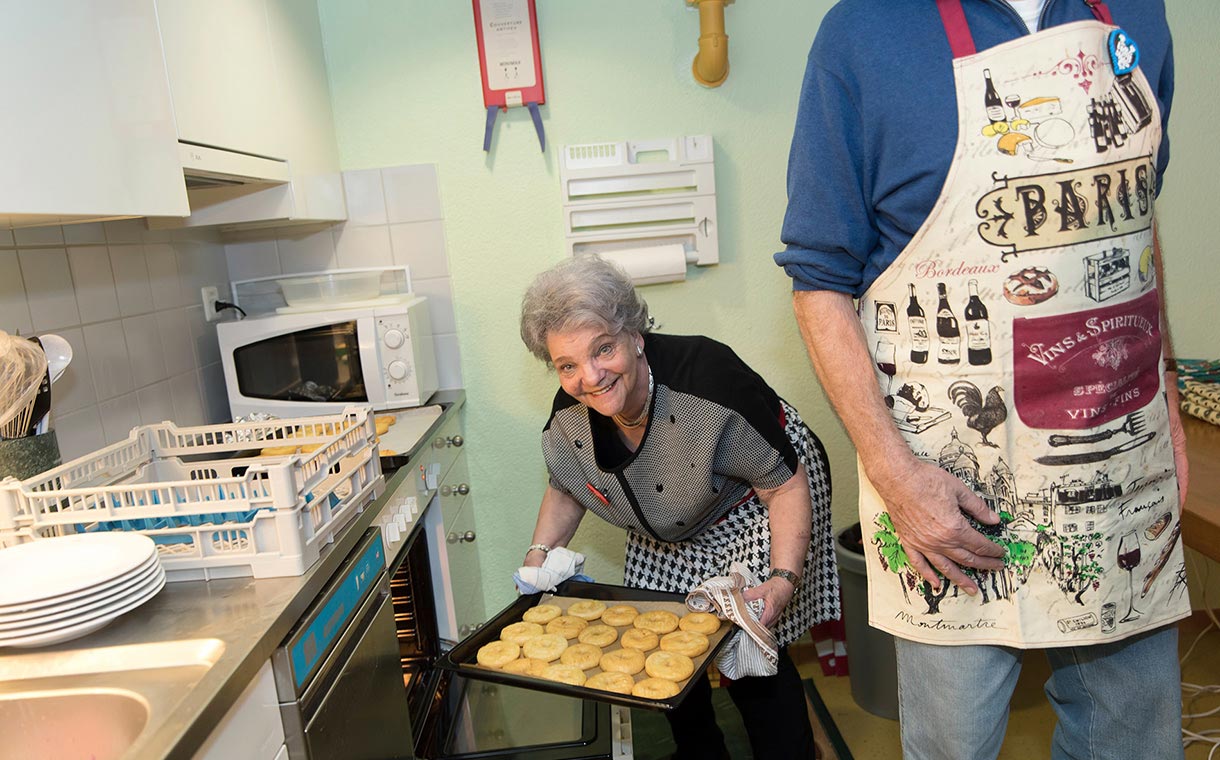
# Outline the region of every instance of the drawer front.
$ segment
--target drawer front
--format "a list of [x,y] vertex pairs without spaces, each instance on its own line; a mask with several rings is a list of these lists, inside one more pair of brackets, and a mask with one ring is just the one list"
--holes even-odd
[[456,457],[453,464],[442,478],[438,488],[439,499],[443,517],[442,524],[449,530],[472,490],[470,482],[468,461],[464,451]]
[[462,434],[461,415],[460,410],[432,436],[429,446],[429,456],[431,460],[439,464],[439,472],[442,477],[448,471],[464,448],[465,442]]

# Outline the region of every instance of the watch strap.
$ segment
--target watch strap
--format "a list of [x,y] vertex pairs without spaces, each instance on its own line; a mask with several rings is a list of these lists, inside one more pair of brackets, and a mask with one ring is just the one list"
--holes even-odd
[[801,576],[791,571],[781,568],[773,568],[770,572],[768,579],[777,577],[782,578],[788,581],[792,584],[794,589],[799,589],[801,584]]

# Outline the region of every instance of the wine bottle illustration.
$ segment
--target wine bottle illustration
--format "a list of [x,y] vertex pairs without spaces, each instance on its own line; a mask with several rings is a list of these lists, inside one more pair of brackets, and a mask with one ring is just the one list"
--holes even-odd
[[1003,104],[994,85],[989,69],[984,69],[985,85],[985,108],[987,116],[992,124],[1006,122],[1006,116]]
[[977,280],[970,280],[968,284],[969,292],[969,297],[964,314],[966,322],[967,344],[967,353],[969,365],[988,365],[992,360],[990,329],[987,308],[978,295]]
[[958,364],[960,360],[961,338],[960,330],[957,319],[949,304],[945,283],[937,283],[939,300],[936,318],[938,339],[938,362],[942,364]]
[[909,302],[907,308],[908,324],[911,336],[910,360],[914,363],[921,364],[926,363],[928,359],[930,342],[925,313],[916,296],[914,283],[909,283]]

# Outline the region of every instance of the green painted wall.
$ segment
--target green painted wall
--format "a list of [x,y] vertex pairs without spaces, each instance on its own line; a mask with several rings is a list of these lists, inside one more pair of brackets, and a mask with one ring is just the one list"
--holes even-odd
[[[491,154],[481,152],[483,114],[471,5],[463,0],[319,0],[343,169],[347,170],[426,162],[437,163],[468,405],[468,440],[488,610],[498,609],[512,597],[510,578],[528,544],[545,478],[537,441],[556,383],[527,353],[516,336],[519,299],[531,276],[564,256],[556,145],[710,133],[715,138],[721,264],[692,272],[686,283],[647,287],[644,293],[665,331],[707,334],[731,345],[797,407],[824,440],[834,463],[836,526],[855,521],[855,455],[814,380],[791,315],[789,281],[772,262],[784,210],[786,158],[806,53],[830,0],[741,0],[726,10],[732,72],[724,87],[708,91],[692,82],[690,65],[699,31],[697,14],[680,0],[538,0],[547,105],[543,109],[549,151],[541,154],[527,114],[522,108],[501,116]],[[1173,117],[1174,167],[1164,197],[1163,225],[1173,322],[1181,356],[1218,356],[1211,311],[1219,269],[1202,221],[1214,217],[1216,82],[1220,74],[1213,37],[1220,24],[1220,5],[1204,0],[1172,0],[1171,20],[1177,35],[1179,94]],[[587,570],[601,581],[621,579],[622,534],[590,517],[573,544],[589,556]]]

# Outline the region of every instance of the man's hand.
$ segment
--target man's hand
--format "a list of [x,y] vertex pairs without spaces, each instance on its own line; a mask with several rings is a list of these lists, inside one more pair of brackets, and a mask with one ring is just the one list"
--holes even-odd
[[742,598],[748,602],[761,598],[765,600],[765,607],[759,622],[766,628],[772,628],[791,599],[795,591],[793,585],[788,581],[782,578],[772,578],[757,586],[745,589],[742,593]]

